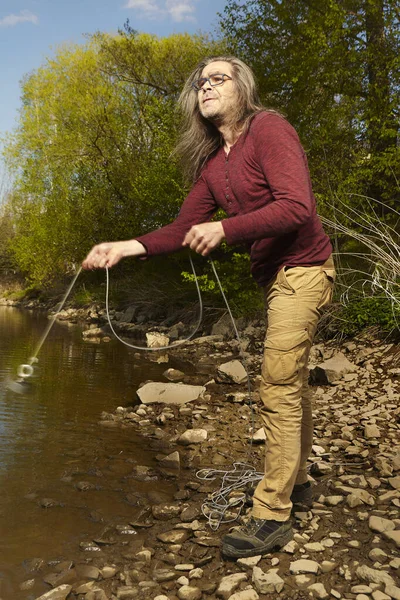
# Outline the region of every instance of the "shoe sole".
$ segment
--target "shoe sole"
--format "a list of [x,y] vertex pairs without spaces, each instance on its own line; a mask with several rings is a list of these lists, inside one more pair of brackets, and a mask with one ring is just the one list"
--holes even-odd
[[267,543],[251,549],[240,549],[228,544],[223,544],[221,552],[225,556],[231,558],[244,558],[266,554],[277,548],[282,548],[293,539],[293,531],[291,529],[278,535]]

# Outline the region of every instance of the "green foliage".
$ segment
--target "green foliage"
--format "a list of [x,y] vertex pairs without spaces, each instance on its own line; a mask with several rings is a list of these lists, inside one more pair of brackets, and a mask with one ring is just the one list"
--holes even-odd
[[394,302],[385,297],[371,296],[351,301],[348,305],[344,306],[339,315],[340,321],[340,328],[342,332],[348,335],[353,335],[364,328],[375,325],[379,326],[382,331],[388,332],[399,331],[400,327],[400,297]]
[[228,0],[221,22],[222,31],[227,37],[232,52],[237,54],[252,65],[259,80],[261,95],[265,103],[281,109],[297,129],[307,151],[315,190],[319,194],[320,210],[324,210],[324,203],[331,202],[336,192],[345,196],[350,192],[368,195],[393,206],[399,205],[400,193],[399,101],[400,77],[400,20],[397,0],[331,0],[324,2],[312,2],[301,0],[283,0],[279,2],[260,0]]
[[[237,253],[239,252],[227,253],[226,244],[223,244],[222,250],[225,250],[220,259],[212,259],[224,292],[233,310],[236,315],[250,315],[258,312],[263,309],[262,294],[250,274],[250,257],[248,253]],[[204,273],[197,277],[200,289],[213,304],[217,304],[224,305],[219,286],[216,280],[210,263],[208,261]],[[194,274],[184,271],[182,274],[183,281],[193,284],[195,280]]]
[[19,126],[6,143],[5,155],[15,180],[10,206],[16,234],[12,241],[12,250],[19,268],[36,284],[45,285],[70,270],[81,261],[92,245],[105,240],[131,238],[169,222],[175,217],[186,192],[176,162],[171,156],[179,125],[176,113],[177,96],[189,72],[202,56],[216,51],[218,44],[203,36],[176,35],[160,39],[151,35],[137,34],[129,29],[114,36],[98,33],[83,46],[69,46],[61,48],[45,64],[25,78],[22,88],[23,102]]
[[92,289],[87,289],[84,283],[83,285],[78,288],[73,295],[72,302],[73,300],[73,304],[79,307],[83,307],[89,305],[95,301],[96,296]]

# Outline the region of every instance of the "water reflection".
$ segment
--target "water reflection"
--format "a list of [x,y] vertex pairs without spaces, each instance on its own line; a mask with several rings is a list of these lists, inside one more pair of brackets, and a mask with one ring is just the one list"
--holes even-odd
[[[38,373],[30,396],[1,391],[0,397],[0,525],[2,542],[0,549],[0,572],[17,573],[24,560],[38,556],[46,559],[65,552],[68,544],[75,549],[78,540],[98,534],[98,527],[89,516],[95,510],[108,517],[116,515],[125,520],[132,515],[132,508],[125,499],[128,492],[145,492],[147,487],[123,477],[132,469],[132,455],[142,464],[152,464],[153,456],[147,451],[142,439],[134,436],[132,430],[104,429],[97,425],[101,411],[113,411],[116,406],[132,404],[137,386],[143,379],[159,379],[166,366],[139,362],[133,359],[134,352],[117,342],[94,344],[82,342],[81,329],[56,322],[40,352]],[[14,377],[19,364],[26,363],[48,322],[44,315],[33,314],[8,307],[0,307],[0,386],[9,377]],[[81,493],[75,486],[80,479],[94,483],[97,493]],[[42,500],[48,498],[56,505],[44,510]],[[9,600],[2,591],[1,600]]]

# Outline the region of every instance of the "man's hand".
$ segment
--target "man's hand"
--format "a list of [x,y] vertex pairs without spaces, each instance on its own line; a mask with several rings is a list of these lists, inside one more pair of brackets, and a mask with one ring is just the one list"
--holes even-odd
[[82,263],[82,267],[85,269],[112,267],[118,263],[123,258],[129,256],[142,256],[146,254],[146,250],[142,244],[136,240],[129,240],[125,241],[102,243],[94,246]]
[[210,222],[208,223],[204,223],[193,226],[186,235],[183,242],[183,246],[190,246],[191,249],[203,256],[207,256],[212,250],[219,246],[225,236],[224,230],[221,222]]

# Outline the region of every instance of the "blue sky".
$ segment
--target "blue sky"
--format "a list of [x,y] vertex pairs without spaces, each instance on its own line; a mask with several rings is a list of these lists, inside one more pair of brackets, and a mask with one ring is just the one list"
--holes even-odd
[[46,57],[51,55],[57,46],[64,43],[84,43],[84,34],[99,31],[116,32],[129,17],[131,27],[137,30],[162,36],[180,32],[214,31],[218,21],[217,13],[223,11],[225,0],[0,0],[0,87],[0,137],[15,126],[20,102],[20,81],[23,76],[41,65]]

